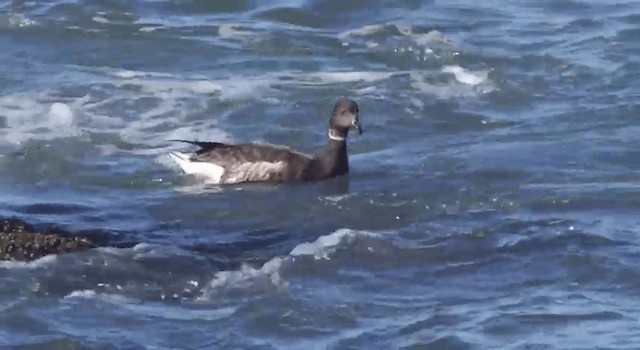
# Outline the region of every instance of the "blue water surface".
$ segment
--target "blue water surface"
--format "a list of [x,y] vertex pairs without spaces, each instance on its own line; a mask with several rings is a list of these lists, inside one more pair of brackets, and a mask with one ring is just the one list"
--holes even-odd
[[[284,1],[231,0],[133,1],[0,1],[0,217],[19,217],[39,227],[57,227],[99,239],[106,247],[32,261],[0,263],[0,348],[37,349],[636,349],[640,343],[639,262],[640,156],[637,139],[640,128],[640,3],[635,1],[557,0],[485,1],[298,0]],[[171,151],[191,152],[193,147],[168,141],[178,139],[284,144],[308,153],[323,148],[332,104],[344,96],[358,101],[365,134],[349,138],[351,175],[312,185],[245,185],[219,188],[183,174],[167,155]]]

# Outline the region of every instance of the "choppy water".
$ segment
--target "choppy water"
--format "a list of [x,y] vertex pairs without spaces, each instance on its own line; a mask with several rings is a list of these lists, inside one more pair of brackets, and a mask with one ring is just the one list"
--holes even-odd
[[[640,3],[632,1],[364,1],[357,0],[239,1],[51,1],[0,1],[0,214],[105,237],[113,247],[42,259],[30,263],[0,262],[0,345],[33,348],[248,348],[565,349],[569,348],[632,349],[640,345],[639,266],[640,153],[637,140],[640,127]],[[324,146],[326,122],[333,102],[344,95],[359,101],[365,135],[350,138],[352,176],[315,185],[210,187],[180,173],[166,153],[189,148],[166,141],[177,138],[287,144],[308,152]]]

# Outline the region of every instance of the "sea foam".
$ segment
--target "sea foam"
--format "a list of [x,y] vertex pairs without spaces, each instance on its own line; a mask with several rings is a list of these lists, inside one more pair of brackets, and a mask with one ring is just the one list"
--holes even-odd
[[285,256],[279,256],[267,261],[261,268],[254,268],[245,264],[239,270],[223,271],[218,272],[207,286],[202,290],[202,294],[199,300],[209,300],[218,292],[222,290],[233,289],[241,289],[245,290],[258,288],[259,286],[265,287],[264,283],[267,282],[271,287],[280,288],[286,288],[289,284],[283,277],[281,273],[284,266],[296,263],[296,259],[304,257],[311,257],[316,260],[326,260],[331,259],[337,247],[351,242],[357,237],[362,235],[367,236],[377,236],[377,234],[363,231],[356,231],[349,229],[340,229],[330,234],[321,236],[313,242],[302,243],[293,248],[291,252]]

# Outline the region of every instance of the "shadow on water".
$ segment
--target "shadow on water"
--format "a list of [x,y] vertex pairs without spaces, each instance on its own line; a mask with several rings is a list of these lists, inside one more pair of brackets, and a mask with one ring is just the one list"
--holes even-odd
[[331,196],[342,195],[349,193],[350,186],[351,182],[349,176],[343,176],[332,179],[330,179],[322,183],[321,187],[322,187],[321,191],[323,195],[327,196]]

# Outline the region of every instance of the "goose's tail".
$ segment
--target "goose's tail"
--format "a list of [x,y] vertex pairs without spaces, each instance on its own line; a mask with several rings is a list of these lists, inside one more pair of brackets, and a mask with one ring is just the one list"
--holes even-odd
[[169,155],[180,167],[186,174],[191,174],[201,176],[214,183],[219,183],[224,173],[224,168],[213,163],[196,161],[191,160],[189,155],[179,152],[170,152]]

